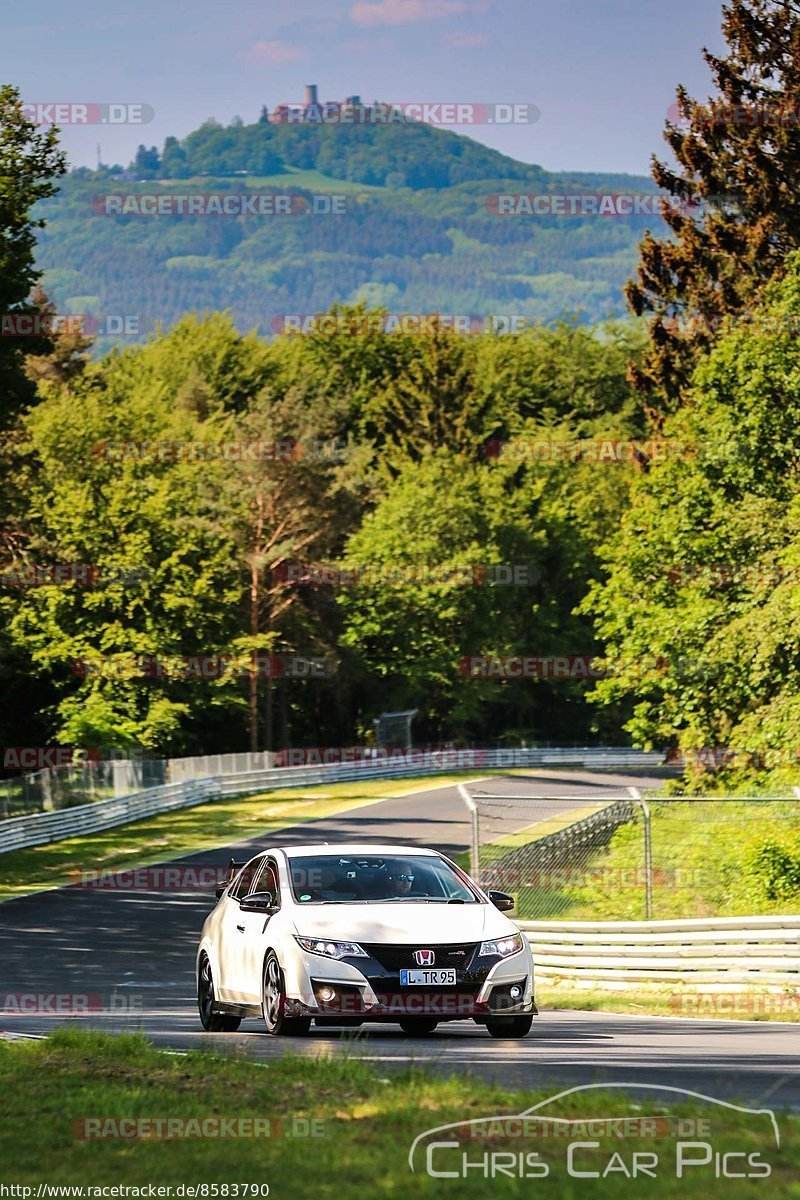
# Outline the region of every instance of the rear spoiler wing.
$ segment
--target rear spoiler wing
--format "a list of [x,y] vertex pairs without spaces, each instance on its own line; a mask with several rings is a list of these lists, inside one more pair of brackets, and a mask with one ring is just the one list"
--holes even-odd
[[246,865],[246,861],[237,861],[230,858],[224,879],[215,889],[216,898],[219,899],[227,889],[239,871]]

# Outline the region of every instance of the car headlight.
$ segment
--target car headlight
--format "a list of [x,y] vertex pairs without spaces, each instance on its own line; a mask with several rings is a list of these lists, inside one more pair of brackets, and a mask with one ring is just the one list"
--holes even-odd
[[330,941],[324,939],[296,936],[296,940],[303,949],[309,952],[335,959],[340,959],[348,957],[370,957],[359,944],[350,942]]
[[502,938],[489,940],[482,942],[479,949],[479,957],[498,957],[505,958],[523,950],[523,939],[521,934],[517,933]]

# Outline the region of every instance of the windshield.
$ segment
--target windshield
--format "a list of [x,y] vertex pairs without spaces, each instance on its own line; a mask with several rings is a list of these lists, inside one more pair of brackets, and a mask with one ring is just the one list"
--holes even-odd
[[293,859],[290,864],[293,894],[298,903],[343,903],[400,901],[478,903],[480,899],[448,863],[438,857],[428,856],[362,856],[350,857],[326,854]]

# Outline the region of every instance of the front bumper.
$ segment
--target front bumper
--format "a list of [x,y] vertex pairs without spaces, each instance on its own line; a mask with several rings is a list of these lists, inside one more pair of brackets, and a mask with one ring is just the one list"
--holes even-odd
[[[370,956],[366,959],[336,960],[310,954],[299,955],[294,979],[287,971],[287,1014],[362,1020],[395,1021],[404,1017],[430,1017],[439,1020],[474,1019],[479,1021],[502,1015],[535,1014],[533,964],[527,945],[519,952],[505,959],[481,959],[475,946],[459,947],[453,951],[451,961],[455,962],[456,984],[439,988],[400,985],[400,968],[407,962],[402,953],[408,950],[408,965],[413,966],[412,947],[364,946]],[[436,948],[437,962],[447,962],[446,948]]]

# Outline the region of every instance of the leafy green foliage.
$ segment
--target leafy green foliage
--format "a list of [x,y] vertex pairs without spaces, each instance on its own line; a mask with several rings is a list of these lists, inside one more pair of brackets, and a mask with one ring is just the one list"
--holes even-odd
[[782,282],[772,285],[752,327],[731,327],[697,370],[690,402],[664,429],[681,453],[650,468],[634,485],[631,507],[603,554],[609,574],[607,581],[595,584],[585,611],[596,614],[599,634],[619,668],[597,688],[598,698],[608,700],[627,694],[635,699],[634,715],[627,728],[640,743],[676,743],[683,749],[726,746],[791,759],[800,735],[800,703],[796,684],[800,655],[800,594],[797,587],[799,498],[796,431],[800,412],[800,347],[785,320],[800,311],[800,269],[795,255]]
[[[65,171],[65,159],[57,144],[57,137],[53,128],[38,133],[35,124],[23,114],[19,90],[3,84],[0,88],[0,317],[35,312],[29,297],[40,275],[34,263],[36,230],[42,226],[41,218],[34,218],[31,211],[38,202],[52,196],[57,189],[53,179]],[[28,336],[14,336],[5,328],[0,341],[0,425],[4,428],[22,403],[32,398],[33,390],[27,382],[22,369],[23,356],[26,351],[45,352],[50,346],[45,336],[34,341]]]
[[[636,243],[649,226],[657,235],[667,228],[659,217],[499,216],[487,209],[487,197],[498,193],[653,192],[652,181],[632,176],[553,174],[506,157],[461,135],[417,124],[384,127],[233,125],[206,124],[181,141],[167,138],[158,171],[147,149],[123,176],[117,169],[76,170],[63,182],[57,198],[40,206],[48,224],[40,240],[39,258],[48,292],[63,310],[136,315],[143,336],[160,324],[171,326],[187,312],[231,310],[238,328],[269,335],[279,314],[326,312],[335,303],[383,305],[395,312],[516,315],[535,325],[558,320],[572,312],[588,323],[623,314],[622,286],[636,265]],[[346,214],[335,216],[100,216],[96,211],[97,198],[106,194],[255,192],[346,196]],[[109,335],[97,342],[101,352],[114,343]]]
[[[634,380],[656,410],[673,411],[680,405],[694,366],[726,318],[746,313],[772,278],[781,277],[788,257],[798,249],[800,134],[797,117],[800,94],[800,12],[781,0],[732,0],[722,8],[722,31],[728,45],[725,57],[702,51],[718,93],[703,104],[694,100],[679,86],[676,118],[668,122],[664,136],[676,165],[653,159],[653,180],[678,203],[665,215],[672,235],[666,240],[649,233],[642,239],[637,277],[625,289],[635,314],[651,313],[650,340],[642,365],[634,371]],[[683,204],[688,198],[702,203],[694,212]]]
[[[600,432],[637,433],[639,418],[624,376],[626,356],[636,348],[629,331],[610,328],[598,336],[572,326],[513,337],[401,334],[283,336],[271,344],[236,333],[228,317],[189,318],[143,347],[113,354],[65,380],[40,383],[40,402],[25,419],[16,455],[29,511],[10,550],[15,562],[94,563],[102,583],[87,588],[76,581],[7,591],[2,598],[13,646],[51,693],[51,736],[80,744],[130,744],[171,751],[354,741],[378,711],[406,704],[420,708],[417,737],[505,738],[510,727],[536,738],[570,737],[599,720],[585,704],[586,682],[469,680],[458,669],[463,655],[588,654],[595,647],[590,622],[571,614],[596,566],[595,548],[613,529],[634,473],[629,468],[571,461],[521,462],[486,455],[486,440],[587,437]],[[220,679],[144,679],[107,672],[76,679],[70,664],[99,655],[122,668],[135,655],[174,659],[227,653],[271,653],[325,658],[337,667],[333,678],[302,682],[225,673]],[[477,585],[451,581],[410,586],[302,587],[287,580],[286,563],[475,566]],[[250,446],[295,446],[291,453],[257,458],[166,451],[158,446]],[[491,582],[493,565],[505,579],[523,570],[519,583]]]

